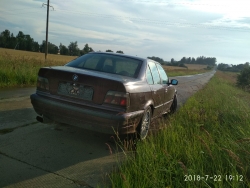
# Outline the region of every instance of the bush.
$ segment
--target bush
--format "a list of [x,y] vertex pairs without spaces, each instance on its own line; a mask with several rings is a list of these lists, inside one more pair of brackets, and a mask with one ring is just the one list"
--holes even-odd
[[188,68],[187,67],[184,63],[183,63],[181,63],[177,66],[182,67]]
[[246,66],[240,73],[237,78],[237,86],[241,87],[242,88],[247,91],[250,91],[250,66]]
[[213,67],[208,65],[206,68],[203,69],[207,70],[212,70]]

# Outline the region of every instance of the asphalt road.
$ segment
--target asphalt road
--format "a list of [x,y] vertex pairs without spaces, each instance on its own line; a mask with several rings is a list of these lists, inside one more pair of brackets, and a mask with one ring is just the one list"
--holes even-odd
[[[75,127],[63,125],[57,126],[53,126],[37,122],[35,113],[30,102],[29,95],[35,92],[35,88],[17,88],[15,89],[0,89],[0,187],[87,187],[96,187],[98,183],[101,185],[109,171],[117,164],[117,155],[115,153],[117,147],[111,135],[106,135],[89,131]],[[214,74],[215,70],[207,73],[191,76],[174,77],[180,82],[177,87],[179,108],[189,97],[204,86]]]

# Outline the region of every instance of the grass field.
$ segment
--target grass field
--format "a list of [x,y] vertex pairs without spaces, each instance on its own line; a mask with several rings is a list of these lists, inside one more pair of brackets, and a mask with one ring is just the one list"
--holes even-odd
[[164,69],[170,77],[176,76],[191,75],[203,73],[209,71],[204,69],[208,66],[207,65],[191,64],[186,64],[184,65],[188,67],[187,68],[183,67],[171,66],[166,66],[164,65],[163,67]]
[[131,187],[149,188],[147,187],[168,188],[191,188],[195,187],[202,188],[222,188],[226,187],[243,188],[250,187],[250,103],[249,105],[250,94],[238,89],[234,85],[236,80],[236,74],[217,72],[208,84],[187,101],[183,107],[175,114],[165,120],[167,127],[149,138],[145,141],[137,143],[137,149],[135,155],[127,157],[126,161],[118,164],[118,166],[110,176],[112,187],[128,188]]
[[63,65],[77,57],[74,56],[66,56],[60,55],[48,54],[46,62],[43,53],[31,52],[15,50],[6,49],[0,48],[0,67],[1,65],[0,74],[0,88],[6,87],[25,86],[31,86],[36,84],[37,77],[38,71],[41,67],[48,66]]
[[[41,67],[50,66],[63,65],[72,60],[76,58],[76,56],[68,56],[60,55],[48,54],[46,62],[44,53],[31,52],[16,50],[0,48],[0,88],[7,87],[14,87],[19,86],[17,87],[28,86],[34,86],[36,83],[38,71]],[[188,69],[184,68],[167,66],[163,66],[169,77],[175,76],[188,75],[201,73],[206,72],[203,65],[187,65]]]
[[[15,50],[10,49],[0,48],[0,56],[4,56],[5,57],[7,56],[11,58],[22,59],[20,58],[27,59],[33,59],[38,61],[42,61],[42,63],[45,59],[45,55],[44,53],[32,52],[27,51]],[[70,61],[75,58],[77,57],[75,56],[68,56],[53,54],[48,54],[47,57],[48,61],[55,61],[64,63],[64,64]]]

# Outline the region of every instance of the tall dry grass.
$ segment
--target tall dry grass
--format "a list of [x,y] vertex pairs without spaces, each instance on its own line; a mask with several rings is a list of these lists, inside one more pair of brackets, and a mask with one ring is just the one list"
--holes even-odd
[[29,52],[16,50],[4,49],[0,48],[0,87],[26,86],[28,86],[35,85],[37,77],[38,71],[41,67],[50,66],[63,65],[76,57],[70,56],[65,56],[48,54],[48,58],[45,62],[44,55],[43,53]]

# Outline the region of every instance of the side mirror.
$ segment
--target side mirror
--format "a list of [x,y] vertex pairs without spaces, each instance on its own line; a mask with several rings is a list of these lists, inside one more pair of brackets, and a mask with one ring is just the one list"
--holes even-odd
[[170,83],[170,84],[175,85],[179,84],[178,83],[178,80],[174,79],[172,79]]

